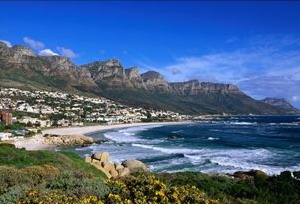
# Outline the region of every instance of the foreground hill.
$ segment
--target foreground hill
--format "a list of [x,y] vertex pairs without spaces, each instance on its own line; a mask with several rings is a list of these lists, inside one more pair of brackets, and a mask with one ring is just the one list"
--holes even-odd
[[131,176],[114,180],[108,180],[102,172],[86,162],[74,153],[61,151],[57,152],[44,151],[27,151],[23,149],[16,149],[12,145],[0,144],[0,204],[11,204],[15,203],[24,204],[52,203],[63,204],[108,204],[143,203],[164,204],[173,203],[184,204],[188,203],[193,204],[283,204],[298,204],[300,200],[300,180],[299,182],[300,172],[284,172],[277,176],[257,175],[250,179],[230,178],[227,176],[202,174],[197,172],[163,173],[159,174],[155,173],[135,174]]
[[0,42],[0,86],[33,89],[60,90],[71,92],[76,92],[103,96],[129,105],[160,109],[164,109],[186,114],[220,114],[224,113],[235,114],[289,114],[293,113],[281,107],[275,106],[259,101],[253,99],[238,89],[236,85],[205,82],[201,82],[194,80],[183,82],[167,82],[158,72],[150,71],[140,74],[137,68],[124,69],[119,60],[98,61],[79,66],[74,64],[69,58],[57,56],[38,56],[28,47],[17,45],[10,48],[4,43]]

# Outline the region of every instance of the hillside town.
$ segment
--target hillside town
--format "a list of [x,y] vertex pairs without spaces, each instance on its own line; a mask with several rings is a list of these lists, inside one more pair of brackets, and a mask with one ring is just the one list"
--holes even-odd
[[[127,106],[102,97],[87,97],[76,94],[72,94],[54,91],[27,91],[14,88],[1,88],[0,93],[0,117],[2,125],[7,126],[13,124],[18,124],[28,128],[38,130],[42,128],[57,127],[79,126],[101,124],[115,124],[139,122],[168,121],[177,121],[186,120],[188,116],[175,113],[170,111],[166,111]],[[1,132],[0,137],[1,139],[11,136],[13,131],[6,133]],[[19,135],[25,135],[27,132],[23,130],[18,130]]]

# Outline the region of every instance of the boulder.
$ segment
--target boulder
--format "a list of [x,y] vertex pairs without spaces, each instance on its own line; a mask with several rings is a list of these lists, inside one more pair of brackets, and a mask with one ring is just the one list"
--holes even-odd
[[118,170],[123,169],[125,167],[122,165],[117,163],[113,164],[115,165],[115,169]]
[[116,170],[118,171],[119,177],[124,177],[130,175],[130,170],[126,167],[125,167],[122,169]]
[[97,166],[97,168],[103,168],[101,165],[100,161],[96,160],[93,160],[91,163],[95,166]]
[[243,179],[262,179],[264,180],[270,177],[269,175],[264,172],[260,170],[253,170],[249,171],[239,171],[235,172],[232,176],[236,178]]
[[254,172],[254,176],[256,179],[260,179],[264,180],[269,178],[270,176],[266,173],[260,170],[255,170]]
[[104,163],[103,169],[108,172],[112,171],[110,170],[115,170],[114,165],[114,164],[107,162],[108,163]]
[[111,177],[115,178],[118,177],[119,174],[118,171],[114,170],[116,169],[111,169],[109,172],[111,176]]
[[96,153],[92,155],[92,159],[94,159],[98,160],[102,162],[108,162],[109,160],[109,153],[107,152],[96,152]]
[[96,160],[93,160],[90,164],[94,166],[98,169],[102,171],[107,177],[109,179],[112,177],[109,172],[104,169],[101,165],[100,161]]
[[92,162],[92,160],[91,156],[86,156],[85,158],[85,162],[90,163]]
[[250,179],[254,177],[252,176],[251,176],[248,174],[247,173],[249,172],[238,171],[236,172],[232,175],[234,178],[243,179],[241,180]]
[[132,160],[127,160],[123,162],[122,163],[123,166],[128,168],[130,171],[130,173],[140,172],[144,172],[148,171],[148,169],[146,165],[142,162],[138,160],[130,159]]

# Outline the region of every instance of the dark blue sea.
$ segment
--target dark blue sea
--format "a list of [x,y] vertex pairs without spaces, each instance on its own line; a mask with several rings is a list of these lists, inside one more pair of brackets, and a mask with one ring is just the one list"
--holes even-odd
[[163,172],[196,171],[210,173],[230,173],[241,170],[259,169],[271,174],[277,174],[286,170],[300,171],[300,116],[237,116],[233,117],[224,117],[199,120],[195,123],[191,124],[162,126],[158,125],[142,126],[96,133],[92,134],[93,137],[99,138],[106,137],[112,141],[99,145],[93,145],[89,147],[70,149],[82,155],[98,151],[108,151],[111,156],[111,161],[120,162],[126,159],[132,158],[141,160],[147,164],[153,172]]

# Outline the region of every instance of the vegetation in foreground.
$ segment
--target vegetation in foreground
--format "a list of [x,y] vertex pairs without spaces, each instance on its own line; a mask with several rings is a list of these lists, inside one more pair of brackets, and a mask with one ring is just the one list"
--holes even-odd
[[[267,178],[255,178],[252,180],[241,180],[229,178],[222,176],[214,176],[205,174],[189,172],[168,174],[155,174],[151,173],[143,174],[136,174],[132,176],[115,180],[107,180],[104,174],[89,164],[84,162],[77,154],[68,152],[32,151],[27,151],[23,149],[17,149],[10,145],[1,144],[0,149],[0,203],[8,204],[13,203],[31,204],[40,203],[77,204],[86,204],[141,203],[164,204],[168,203],[213,204],[223,203],[232,204],[300,204],[300,181],[293,178],[289,172],[285,172],[278,176],[274,176]],[[295,177],[300,178],[300,173],[294,173]]]

